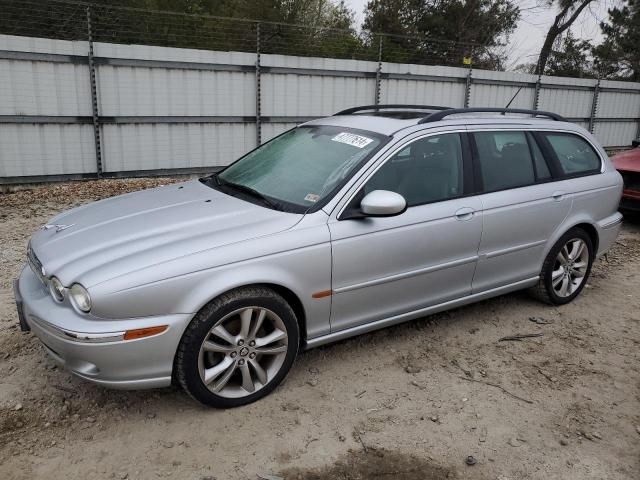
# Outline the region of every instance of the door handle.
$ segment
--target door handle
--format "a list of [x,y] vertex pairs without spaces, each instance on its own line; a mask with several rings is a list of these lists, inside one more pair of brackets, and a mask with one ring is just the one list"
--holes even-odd
[[552,194],[552,198],[557,201],[559,201],[563,199],[565,195],[565,192],[561,191],[556,191]]
[[473,216],[475,212],[475,210],[469,207],[464,207],[459,209],[455,212],[455,216],[457,219],[462,221],[471,219]]

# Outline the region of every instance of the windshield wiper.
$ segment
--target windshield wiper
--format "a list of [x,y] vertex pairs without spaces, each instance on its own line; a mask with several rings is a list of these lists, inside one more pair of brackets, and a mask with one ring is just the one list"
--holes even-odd
[[281,208],[273,201],[264,195],[260,192],[250,187],[244,185],[231,182],[225,180],[221,178],[215,173],[212,177],[216,183],[220,186],[231,188],[241,192],[249,195],[259,200],[265,205],[276,210],[281,210]]

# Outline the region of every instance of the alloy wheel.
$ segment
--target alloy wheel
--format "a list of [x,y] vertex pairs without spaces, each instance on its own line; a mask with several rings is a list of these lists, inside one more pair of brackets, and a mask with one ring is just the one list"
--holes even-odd
[[284,323],[280,317],[273,312],[265,308],[253,306],[239,309],[228,314],[215,324],[206,335],[199,351],[198,366],[201,380],[212,393],[227,398],[238,398],[250,395],[262,388],[278,373],[286,358],[288,346],[288,334]]
[[552,285],[556,295],[563,298],[571,296],[580,287],[584,280],[589,266],[589,250],[585,241],[579,238],[575,238],[568,241],[560,250],[556,258],[553,270],[551,276]]

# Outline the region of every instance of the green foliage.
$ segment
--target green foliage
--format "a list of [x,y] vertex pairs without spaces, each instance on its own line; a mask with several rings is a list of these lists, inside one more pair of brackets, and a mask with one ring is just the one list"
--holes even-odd
[[596,67],[602,76],[608,78],[640,81],[640,0],[627,0],[622,6],[609,9],[609,21],[600,23],[605,39],[602,44],[595,47],[594,52],[596,59]]
[[384,59],[393,62],[396,57],[408,62],[429,63],[449,65],[462,65],[464,57],[472,57],[474,66],[485,68],[502,69],[504,57],[500,52],[508,36],[515,28],[520,15],[519,7],[511,0],[370,0],[367,6],[364,28],[372,31],[389,33],[395,35],[387,38],[388,48]]
[[[255,52],[258,44],[257,25],[260,20],[260,50],[264,53],[277,53],[295,55],[334,56],[342,58],[353,58],[367,52],[354,26],[354,15],[342,1],[332,0],[103,0],[90,6],[93,40],[103,42],[141,44],[214,50]],[[56,0],[0,0],[0,33],[72,40],[87,40],[87,23],[86,4]]]
[[589,77],[598,76],[594,73],[590,55],[592,47],[589,41],[576,39],[569,29],[566,35],[560,41],[558,47],[553,49],[547,61],[547,65],[545,71],[546,75],[577,77]]

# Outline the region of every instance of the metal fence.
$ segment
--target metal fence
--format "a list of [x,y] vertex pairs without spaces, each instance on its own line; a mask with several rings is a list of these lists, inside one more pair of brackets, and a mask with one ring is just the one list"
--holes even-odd
[[[42,18],[32,14],[38,2],[0,0],[6,7],[0,14],[0,33],[12,33],[0,36],[0,184],[89,177],[197,172],[224,165],[273,136],[301,122],[356,105],[378,103],[441,104],[451,106],[504,106],[515,96],[511,106],[556,111],[593,132],[605,146],[624,146],[640,134],[640,84],[635,83],[538,76],[478,69],[492,61],[490,49],[476,45],[407,38],[277,24],[133,10],[54,0],[60,7]],[[460,65],[463,58],[472,58],[471,66],[431,65],[437,63]]]

